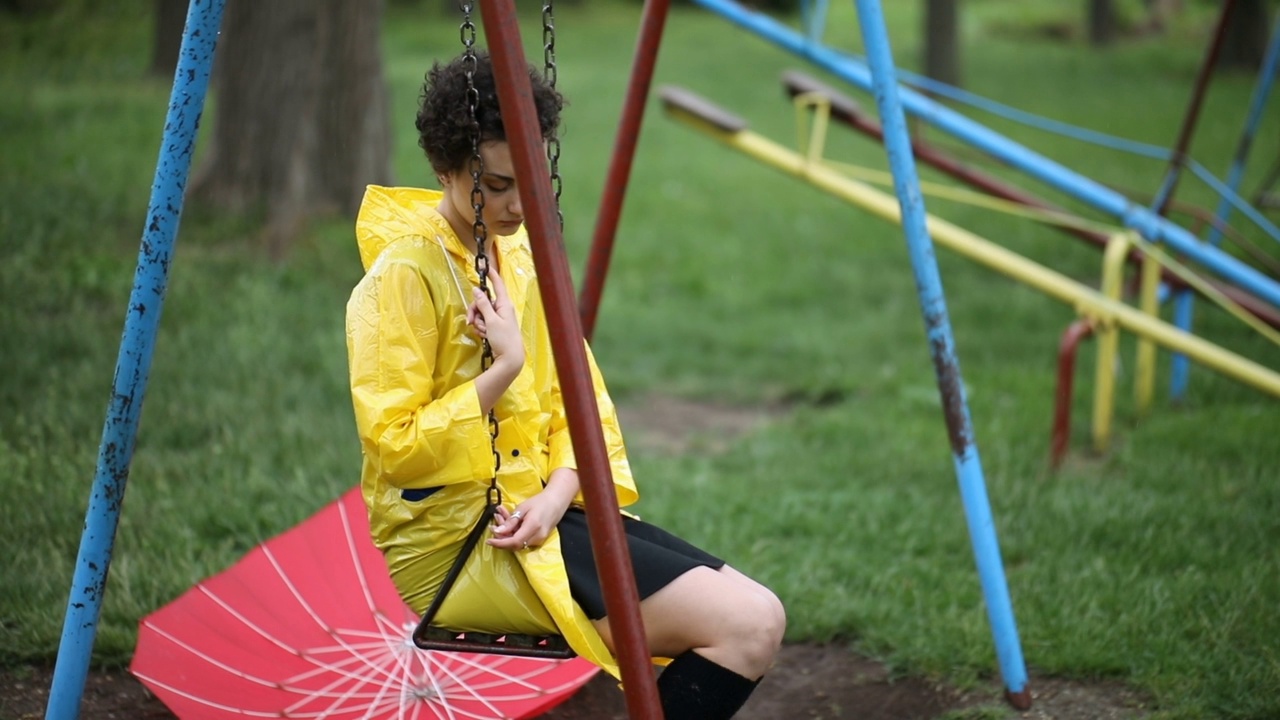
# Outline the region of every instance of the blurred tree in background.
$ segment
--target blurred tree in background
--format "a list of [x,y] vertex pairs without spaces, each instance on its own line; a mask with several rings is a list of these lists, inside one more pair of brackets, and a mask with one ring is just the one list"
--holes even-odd
[[926,0],[926,11],[924,15],[924,56],[923,65],[926,76],[953,86],[960,86],[959,36],[958,21],[958,0]]
[[180,48],[185,19],[189,3],[185,0],[154,0],[154,38],[149,73],[162,78],[171,76],[175,70]]
[[1237,69],[1256,71],[1260,68],[1265,55],[1270,33],[1271,24],[1266,0],[1237,0],[1235,10],[1226,30],[1219,66],[1224,70]]
[[1088,0],[1087,9],[1087,37],[1090,44],[1099,47],[1111,44],[1115,39],[1118,33],[1118,25],[1115,7],[1113,0]]
[[310,216],[334,213],[355,214],[367,183],[390,183],[391,132],[388,113],[388,93],[381,60],[382,0],[229,0],[225,10],[214,75],[216,110],[208,151],[189,188],[192,200],[224,210],[261,213],[265,222],[264,240],[273,258],[281,258]]

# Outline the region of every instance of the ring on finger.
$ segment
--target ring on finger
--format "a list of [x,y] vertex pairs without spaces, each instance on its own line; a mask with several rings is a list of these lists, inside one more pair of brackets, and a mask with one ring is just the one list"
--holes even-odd
[[511,514],[510,519],[515,520],[521,519],[523,516],[523,511],[518,510]]

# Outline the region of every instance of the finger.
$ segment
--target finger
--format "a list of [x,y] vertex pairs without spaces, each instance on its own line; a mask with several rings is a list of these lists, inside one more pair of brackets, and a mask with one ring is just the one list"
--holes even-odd
[[517,539],[515,536],[510,536],[506,537],[494,537],[487,540],[487,544],[496,548],[508,550],[515,550],[524,549],[525,545],[525,541]]
[[515,551],[533,549],[537,548],[540,543],[536,542],[534,533],[519,533],[510,537],[489,539],[487,543],[493,547]]
[[499,274],[494,271],[490,271],[488,277],[493,287],[495,304],[505,306],[509,296],[504,282]]
[[524,522],[524,511],[518,508],[514,512],[506,513],[502,524],[499,528],[503,534],[507,534],[516,532]]
[[473,305],[480,317],[487,319],[491,317],[496,313],[493,301],[481,290],[477,287],[472,288],[474,301]]

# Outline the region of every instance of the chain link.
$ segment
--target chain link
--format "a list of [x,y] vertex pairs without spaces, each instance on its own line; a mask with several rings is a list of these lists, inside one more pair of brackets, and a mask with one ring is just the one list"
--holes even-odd
[[[492,297],[488,287],[489,259],[486,252],[487,228],[483,219],[485,200],[481,179],[483,174],[483,159],[480,152],[481,131],[477,114],[480,101],[480,92],[475,86],[474,75],[479,63],[475,49],[476,27],[472,20],[474,2],[470,0],[460,0],[459,5],[463,15],[460,36],[464,49],[463,67],[467,85],[466,95],[470,120],[472,155],[470,159],[470,173],[473,181],[470,199],[474,213],[473,234],[476,246],[474,265],[479,281],[479,287],[487,296]],[[501,504],[501,492],[497,483],[498,472],[501,466],[501,456],[497,445],[499,430],[495,409],[491,408],[487,419],[494,465],[494,473],[487,492],[487,502],[493,508]],[[490,343],[487,338],[483,340],[480,367],[482,373],[490,368],[494,361],[494,354]]]
[[[555,43],[556,39],[554,17],[553,0],[544,0],[542,13],[544,56],[544,75],[552,90],[556,88],[558,76],[555,53]],[[557,217],[561,231],[563,231],[564,220],[560,205],[560,200],[562,189],[562,180],[558,167],[561,150],[561,144],[558,136],[552,136],[547,143],[547,154],[550,165],[550,179],[554,194]]]

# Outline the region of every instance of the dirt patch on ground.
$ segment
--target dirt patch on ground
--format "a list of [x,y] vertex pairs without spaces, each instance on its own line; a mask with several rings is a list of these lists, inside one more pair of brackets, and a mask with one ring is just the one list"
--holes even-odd
[[[1003,703],[999,686],[966,692],[918,678],[894,678],[882,664],[836,645],[795,644],[783,647],[775,666],[738,716],[738,720],[834,720],[847,717],[862,720],[989,720],[1004,718],[1023,720],[1133,720],[1147,716],[1150,702],[1131,689],[1110,681],[1084,683],[1033,676],[1030,682],[1034,706],[1027,712],[1016,712]],[[668,454],[721,451],[733,440],[786,413],[789,403],[747,408],[694,402],[665,396],[651,396],[618,409],[633,450]],[[172,720],[176,717],[126,670],[92,671],[86,681],[80,717],[86,720]],[[0,670],[0,720],[38,720],[44,717],[52,675],[49,668],[26,667]],[[546,720],[627,720],[625,697],[612,678],[601,673],[564,704],[543,716]]]
[[[965,693],[917,678],[891,678],[883,665],[839,647],[827,645],[788,645],[746,706],[737,716],[738,720],[834,720],[853,717],[859,720],[915,720],[1016,718],[1020,720],[1131,720],[1147,716],[1147,704],[1140,695],[1114,682],[1082,683],[1032,677],[1031,685],[1034,703],[1031,711],[1018,713],[999,701],[999,688]],[[131,675],[123,670],[90,672],[81,704],[81,720],[173,720],[176,716]],[[46,668],[12,668],[0,672],[0,720],[39,720],[44,718],[52,672]],[[563,704],[542,717],[546,720],[627,720],[625,697],[612,678],[601,673]]]
[[[1030,684],[1034,704],[1029,711],[1018,712],[1001,700],[1002,690],[994,685],[986,691],[965,692],[917,678],[892,678],[883,664],[834,645],[785,645],[771,671],[736,718],[740,720],[921,720],[993,720],[998,717],[1021,720],[1136,720],[1146,716],[1148,703],[1137,693],[1115,682],[1079,683],[1056,679],[1033,678]],[[625,700],[613,678],[600,674],[565,704],[544,716],[545,720],[627,720]]]
[[698,402],[666,395],[650,395],[632,402],[618,404],[619,419],[630,451],[661,455],[675,455],[695,452],[716,454],[727,450],[730,443],[739,437],[759,429],[769,421],[785,414],[791,406],[788,402],[757,406],[735,406],[716,403]]

